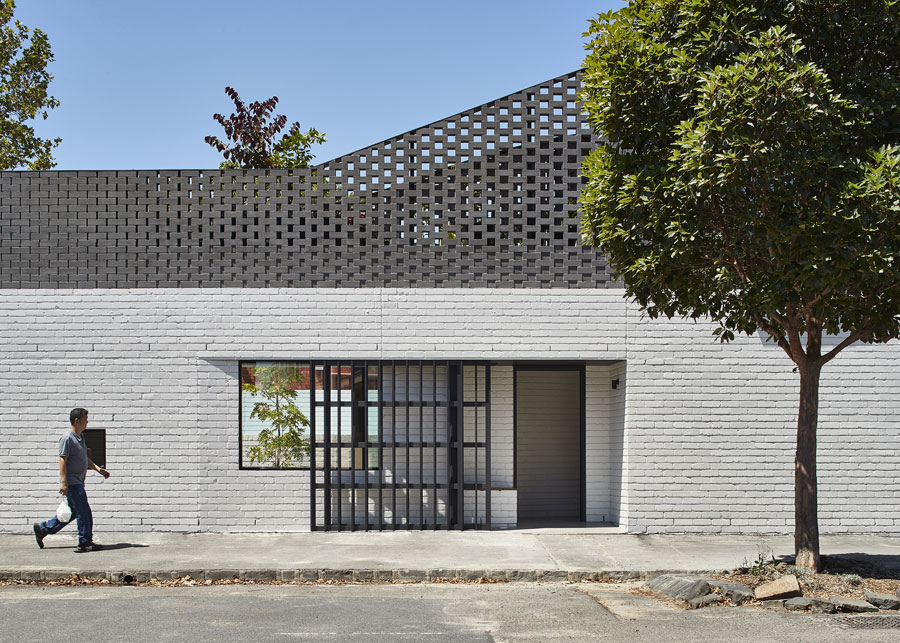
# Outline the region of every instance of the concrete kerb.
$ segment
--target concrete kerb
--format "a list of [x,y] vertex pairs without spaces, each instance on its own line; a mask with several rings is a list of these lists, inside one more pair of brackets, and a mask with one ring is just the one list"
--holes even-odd
[[[72,584],[94,580],[115,584],[154,583],[181,585],[224,583],[426,583],[529,582],[562,583],[644,581],[663,574],[714,575],[744,566],[752,551],[790,551],[794,542],[788,537],[734,537],[611,535],[577,531],[420,534],[397,533],[359,534],[180,534],[160,533],[108,535],[107,541],[113,543],[104,554],[70,556],[66,550],[71,540],[58,536],[48,537],[46,549],[36,548],[32,534],[0,534],[5,563],[0,567],[0,582]],[[854,552],[866,552],[862,562],[876,561],[900,573],[900,539],[891,537],[853,536],[829,536],[823,540],[823,554],[852,557]]]
[[[457,582],[462,583],[494,582],[499,583],[534,582],[557,583],[600,582],[618,582],[646,580],[671,572],[667,570],[643,571],[603,570],[596,571],[576,570],[467,569],[445,568],[417,569],[404,568],[390,569],[351,569],[306,568],[302,569],[213,569],[153,570],[139,569],[108,571],[47,569],[41,570],[0,571],[0,581],[40,584],[51,583],[74,579],[124,585],[149,583],[153,581],[166,582],[189,579],[200,583],[237,581],[247,583],[313,583],[320,582],[384,584]],[[715,574],[721,571],[697,570],[695,574]],[[679,574],[687,573],[680,569]]]

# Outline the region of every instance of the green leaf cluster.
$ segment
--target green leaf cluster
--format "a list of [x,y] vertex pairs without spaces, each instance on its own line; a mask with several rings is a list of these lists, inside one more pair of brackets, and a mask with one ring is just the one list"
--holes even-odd
[[60,102],[48,94],[48,86],[53,77],[45,68],[54,59],[47,35],[39,29],[30,30],[18,20],[11,24],[15,8],[14,0],[0,0],[0,170],[11,170],[21,167],[37,170],[49,169],[55,166],[51,151],[62,139],[41,139],[27,122],[39,117],[47,119],[49,110],[58,106]]
[[226,142],[215,136],[206,136],[204,140],[223,154],[225,159],[219,166],[224,169],[295,168],[307,168],[314,155],[310,152],[312,145],[326,142],[325,134],[313,128],[305,132],[301,131],[299,122],[294,122],[279,140],[277,136],[287,124],[286,116],[273,113],[279,100],[276,95],[264,101],[256,101],[246,105],[235,89],[226,86],[225,93],[235,102],[235,112],[228,117],[214,113],[213,118],[223,127],[226,137]]
[[303,375],[297,365],[276,363],[270,366],[257,366],[254,370],[255,382],[243,384],[243,391],[263,399],[255,403],[250,417],[265,423],[266,427],[260,431],[256,443],[249,451],[250,462],[269,463],[276,468],[287,468],[304,461],[310,453],[310,444],[305,430],[309,425],[308,419],[294,403],[298,389],[302,383]]
[[[582,195],[582,230],[585,241],[601,248],[633,297],[650,316],[709,317],[717,322],[720,339],[764,330],[799,364],[808,358],[820,366],[852,341],[886,341],[900,334],[900,99],[900,9],[896,0],[759,0],[636,0],[620,11],[602,14],[590,22],[582,99],[592,126],[605,142],[583,162],[586,182]],[[846,334],[847,340],[826,355],[818,353],[822,333]],[[814,341],[804,349],[799,338],[805,334]]]
[[272,166],[279,168],[303,168],[308,167],[314,156],[310,151],[312,144],[323,144],[326,140],[326,135],[311,127],[307,132],[303,132],[298,128],[292,130],[275,145],[271,158]]

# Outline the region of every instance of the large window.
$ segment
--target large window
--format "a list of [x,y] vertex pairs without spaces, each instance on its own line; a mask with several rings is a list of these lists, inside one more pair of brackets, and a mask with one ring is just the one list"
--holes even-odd
[[489,414],[490,366],[483,362],[386,360],[320,361],[300,362],[241,362],[241,468],[298,468],[310,471],[312,529],[381,529],[490,527],[490,427]]
[[309,364],[290,362],[250,362],[241,364],[240,421],[240,464],[242,468],[309,468],[310,387],[311,383]]
[[[378,449],[363,446],[378,439],[378,370],[376,366],[326,365],[294,362],[259,362],[241,363],[241,418],[240,427],[242,468],[285,468],[308,469],[310,465],[311,437],[312,425],[319,427],[318,440],[324,440],[324,427],[329,426],[328,441],[336,446],[329,453],[330,469],[370,470],[378,467]],[[316,465],[320,470],[325,466],[319,458]]]

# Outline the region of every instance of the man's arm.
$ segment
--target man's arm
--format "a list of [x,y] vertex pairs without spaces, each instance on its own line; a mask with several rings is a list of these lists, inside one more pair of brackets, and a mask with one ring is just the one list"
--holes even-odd
[[59,493],[62,495],[66,495],[68,486],[67,483],[67,456],[59,456],[59,466],[60,484]]
[[89,469],[90,468],[96,471],[101,474],[105,478],[109,478],[110,474],[105,468],[97,466],[89,457],[88,460]]

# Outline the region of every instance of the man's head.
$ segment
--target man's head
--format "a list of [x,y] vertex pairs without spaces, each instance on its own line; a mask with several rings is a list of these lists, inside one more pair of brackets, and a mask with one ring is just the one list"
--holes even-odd
[[74,428],[83,430],[86,427],[88,419],[88,411],[83,408],[73,408],[70,413],[70,423]]

